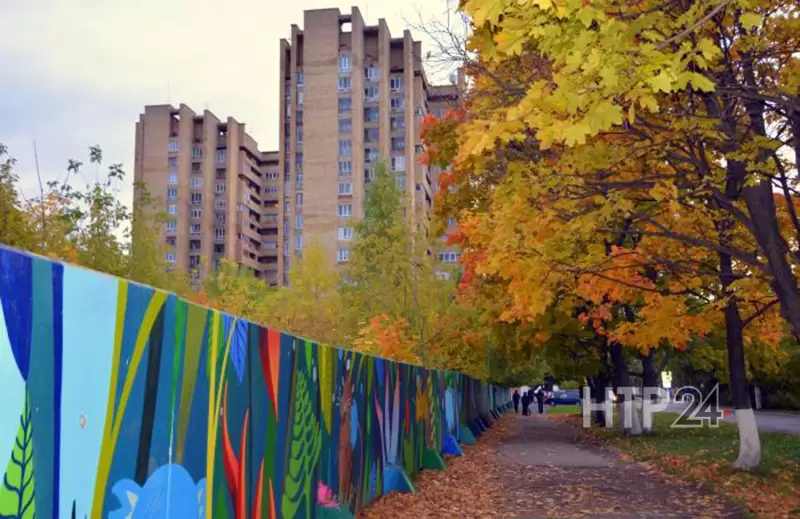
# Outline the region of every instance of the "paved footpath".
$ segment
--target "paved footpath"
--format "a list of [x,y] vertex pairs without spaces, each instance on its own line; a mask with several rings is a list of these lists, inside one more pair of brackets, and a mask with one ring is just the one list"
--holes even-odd
[[383,519],[406,517],[445,518],[596,518],[600,519],[735,518],[745,517],[732,503],[697,486],[652,472],[638,464],[623,461],[613,453],[579,441],[580,430],[545,416],[522,417],[507,413],[475,446],[466,446],[464,457],[448,459],[446,471],[423,471],[418,481],[416,494],[393,494],[380,499],[363,513],[362,517]]
[[[654,473],[635,463],[621,461],[615,454],[578,441],[580,432],[571,426],[545,417],[516,418],[516,433],[497,447],[499,465],[511,474],[515,474],[509,482],[498,517],[584,517],[618,519],[641,518],[745,517],[731,503],[696,486]],[[522,507],[518,506],[520,501],[527,503]]]

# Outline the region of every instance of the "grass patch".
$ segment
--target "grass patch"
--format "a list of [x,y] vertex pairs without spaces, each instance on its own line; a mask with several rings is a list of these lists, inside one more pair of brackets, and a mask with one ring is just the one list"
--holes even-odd
[[566,405],[564,406],[547,406],[545,409],[545,413],[551,415],[557,415],[580,414],[580,407],[576,405]]
[[621,451],[635,460],[643,462],[685,479],[708,484],[718,492],[741,502],[753,513],[760,517],[786,517],[796,514],[800,506],[800,436],[777,432],[759,430],[762,448],[762,465],[754,472],[733,471],[732,465],[738,455],[739,441],[736,424],[722,423],[719,428],[703,428],[681,429],[670,427],[678,415],[673,413],[655,413],[654,418],[655,434],[635,437],[623,436],[615,429],[592,429],[587,431],[592,437]]

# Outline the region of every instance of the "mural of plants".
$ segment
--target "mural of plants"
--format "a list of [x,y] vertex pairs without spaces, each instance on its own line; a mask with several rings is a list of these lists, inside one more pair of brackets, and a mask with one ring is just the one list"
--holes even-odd
[[180,299],[173,294],[0,247],[0,391],[5,396],[0,411],[0,467],[5,468],[0,486],[0,518],[49,518],[136,519],[154,516],[199,519],[347,518],[388,491],[413,489],[410,473],[421,469],[424,449],[442,451],[444,435],[458,435],[460,425],[489,410],[484,403],[505,404],[505,394],[462,374],[438,372],[315,343]]

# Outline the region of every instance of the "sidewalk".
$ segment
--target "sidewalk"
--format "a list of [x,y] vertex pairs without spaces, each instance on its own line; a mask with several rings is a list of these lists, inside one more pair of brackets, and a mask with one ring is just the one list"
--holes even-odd
[[364,512],[363,517],[379,518],[406,517],[446,518],[458,517],[483,518],[558,518],[585,517],[601,519],[725,517],[729,518],[745,517],[729,502],[696,486],[649,472],[640,465],[623,461],[613,454],[589,445],[577,443],[579,430],[544,416],[523,417],[507,413],[475,446],[466,448],[464,457],[448,459],[446,472],[423,472],[418,484],[418,493],[384,497]]

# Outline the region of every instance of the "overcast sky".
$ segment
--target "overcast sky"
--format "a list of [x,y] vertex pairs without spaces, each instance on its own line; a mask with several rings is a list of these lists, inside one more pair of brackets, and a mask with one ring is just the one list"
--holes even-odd
[[[327,0],[123,0],[4,0],[0,22],[0,140],[18,160],[17,171],[27,192],[32,193],[36,185],[33,144],[36,140],[41,173],[45,180],[61,176],[69,157],[88,161],[88,145],[101,145],[106,163],[122,163],[129,178],[122,199],[130,201],[135,123],[145,104],[185,103],[198,112],[207,107],[219,117],[232,116],[245,124],[262,149],[277,149],[278,132],[278,48],[280,38],[288,38],[292,22],[302,26],[303,10],[336,6],[348,13],[352,3]],[[420,6],[425,5],[424,18],[443,18],[447,10],[447,0],[369,0],[358,4],[367,24],[375,24],[380,16],[386,19],[393,36],[401,36],[407,21],[418,22]],[[414,36],[423,41],[423,52],[431,47],[421,33]],[[87,176],[92,180],[96,171],[87,169]]]

